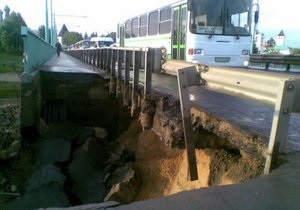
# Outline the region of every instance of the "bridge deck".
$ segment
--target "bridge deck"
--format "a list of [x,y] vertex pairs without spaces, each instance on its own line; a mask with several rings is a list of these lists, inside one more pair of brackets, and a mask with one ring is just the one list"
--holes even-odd
[[[222,187],[217,187],[178,194],[173,196],[149,201],[134,203],[127,206],[121,206],[116,209],[139,209],[143,208],[160,209],[203,209],[217,209],[221,208],[232,209],[252,209],[256,207],[260,209],[269,208],[281,209],[288,205],[292,209],[298,205],[298,198],[297,196],[300,192],[300,186],[298,180],[300,173],[300,167],[296,160],[300,160],[298,152],[295,156],[294,152],[300,150],[300,118],[299,114],[292,114],[289,127],[289,132],[287,144],[289,153],[288,155],[290,163],[284,165],[275,170],[270,176],[266,176],[237,185]],[[191,87],[190,92],[195,98],[193,104],[210,113],[228,121],[240,127],[259,133],[267,138],[269,136],[274,109],[273,107],[253,101],[219,93],[199,87]],[[60,57],[54,57],[45,64],[43,70],[53,72],[64,72],[100,74],[102,78],[109,76],[100,72],[95,73],[92,66],[65,54],[63,52]],[[153,88],[162,92],[171,94],[178,97],[177,78],[173,76],[161,74],[153,74]]]
[[[189,89],[190,94],[194,96],[193,106],[197,106],[209,113],[236,125],[251,132],[264,136],[267,141],[270,134],[271,126],[273,118],[274,106],[263,104],[252,100],[239,98],[234,96],[227,95],[195,86]],[[53,56],[44,66],[43,70],[53,72],[85,73],[98,74],[107,80],[110,76],[101,71],[96,72],[92,70],[96,67],[94,67],[77,59],[63,53],[62,53],[60,57]],[[153,74],[153,88],[161,92],[173,95],[173,96],[178,97],[177,77],[164,74]],[[293,113],[291,117],[287,142],[287,151],[300,150],[300,115]],[[143,79],[143,73],[139,76]]]

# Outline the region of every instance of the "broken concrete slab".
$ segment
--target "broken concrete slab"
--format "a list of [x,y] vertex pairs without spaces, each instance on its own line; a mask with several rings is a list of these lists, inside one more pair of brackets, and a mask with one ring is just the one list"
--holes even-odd
[[93,128],[85,127],[82,132],[77,139],[75,143],[78,145],[82,145],[87,139],[88,138],[94,136],[95,132]]
[[2,209],[11,210],[21,209],[24,210],[29,210],[41,208],[54,207],[66,207],[70,206],[67,196],[64,194],[63,190],[59,185],[59,184],[53,182],[41,186],[40,188],[29,191],[24,194],[24,196],[20,197],[4,206],[4,208]]
[[39,188],[43,185],[49,183],[54,182],[58,184],[62,189],[66,178],[61,172],[60,169],[53,165],[42,165],[36,169],[29,179],[28,184],[27,191],[28,191]]
[[73,161],[69,166],[68,171],[70,175],[74,181],[73,186],[73,191],[81,201],[84,204],[98,202],[102,202],[103,200],[104,194],[106,190],[105,186],[103,184],[103,173],[100,166],[96,164],[92,158],[91,158],[87,152],[80,152],[75,156]]
[[106,184],[112,186],[109,192],[106,196],[104,200],[107,201],[115,201],[123,203],[129,203],[133,201],[137,193],[138,189],[139,183],[134,170],[132,169],[131,164],[127,164],[123,167],[117,168],[113,173],[111,177]]
[[71,152],[71,143],[62,138],[54,138],[52,139],[45,139],[40,142],[39,149],[39,161],[43,164],[53,164],[56,162],[64,162],[69,160]]

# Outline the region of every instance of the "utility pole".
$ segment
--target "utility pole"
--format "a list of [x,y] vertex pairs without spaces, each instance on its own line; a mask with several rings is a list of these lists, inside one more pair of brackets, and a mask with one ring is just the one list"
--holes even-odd
[[256,6],[256,9],[254,13],[254,25],[253,30],[251,47],[250,49],[251,49],[250,53],[253,54],[254,50],[255,40],[257,29],[257,27],[259,19],[259,13],[260,9],[259,4],[259,0],[257,0],[257,2],[251,6]]
[[50,11],[51,25],[51,45],[54,46],[55,45],[54,42],[54,29],[53,14],[53,9],[52,0],[50,0]]
[[48,44],[49,42],[49,30],[48,15],[48,0],[45,0],[45,4],[46,14],[45,13],[46,17],[45,22],[46,20],[45,27],[45,40]]

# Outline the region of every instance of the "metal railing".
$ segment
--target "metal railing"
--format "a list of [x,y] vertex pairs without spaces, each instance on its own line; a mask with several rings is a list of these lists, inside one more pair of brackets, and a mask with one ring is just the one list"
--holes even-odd
[[[200,85],[204,87],[218,92],[231,94],[240,97],[246,96],[250,98],[271,104],[275,106],[269,140],[268,148],[265,155],[266,160],[265,164],[264,173],[268,174],[271,170],[273,159],[277,159],[277,152],[284,152],[285,143],[287,138],[290,118],[292,112],[300,112],[300,76],[295,76],[287,74],[278,74],[271,72],[265,72],[241,69],[235,69],[220,67],[210,67],[202,65],[200,71],[193,63],[189,67],[185,67],[178,69],[178,76],[181,104],[186,104],[189,100],[187,86]],[[190,113],[186,112],[186,116],[182,118],[190,118]],[[184,107],[182,107],[182,113],[184,113]],[[199,80],[195,80],[195,78],[200,78]]]
[[[191,122],[188,87],[192,85],[198,85],[219,92],[232,94],[241,97],[246,96],[250,98],[271,104],[275,106],[268,148],[265,155],[266,159],[264,173],[266,174],[270,173],[272,160],[277,158],[277,151],[282,152],[284,148],[288,130],[290,117],[292,112],[300,112],[300,77],[287,74],[278,74],[271,72],[264,72],[247,69],[216,67],[212,67],[185,62],[181,63],[175,63],[170,70],[177,73],[179,92],[180,97],[186,146],[190,171],[190,179],[194,180],[198,178],[196,167],[193,141],[190,135],[191,131]],[[129,72],[132,67],[133,72],[132,85],[132,102],[131,113],[133,114],[136,101],[136,95],[138,90],[139,76],[139,70],[143,67],[145,72],[144,89],[144,98],[151,90],[151,77],[152,72],[161,72],[161,64],[160,60],[161,56],[160,52],[150,48],[122,48],[115,47],[111,48],[107,48],[67,51],[67,53],[110,73],[110,93],[116,94],[117,98],[120,91],[120,84],[124,79],[125,88],[124,95],[129,94],[125,87],[129,88]],[[288,65],[298,65],[297,56],[266,56],[255,61],[252,56],[252,62],[287,64]],[[159,65],[159,70],[153,68],[154,65]],[[124,68],[125,74],[121,75]],[[117,62],[117,73],[115,66]]]
[[[124,85],[123,98],[124,106],[128,106],[131,100],[131,116],[135,114],[138,107],[138,100],[140,76],[140,69],[144,70],[143,87],[143,96],[146,97],[151,92],[152,84],[152,72],[160,71],[161,65],[161,50],[156,48],[136,48],[114,47],[103,47],[105,48],[92,49],[72,50],[64,51],[68,54],[92,65],[104,71],[109,74],[110,78],[109,93],[118,97],[120,96],[122,84]],[[132,90],[129,89],[130,80],[132,81]],[[131,79],[130,77],[130,72],[132,69],[133,75]],[[129,95],[131,91],[131,98]]]
[[270,68],[270,64],[276,64],[285,65],[286,67],[285,71],[290,71],[292,65],[299,66],[299,70],[300,68],[300,55],[272,55],[256,54],[252,54],[250,57],[250,63],[253,64],[257,63],[262,64],[264,64],[264,69],[269,70]]

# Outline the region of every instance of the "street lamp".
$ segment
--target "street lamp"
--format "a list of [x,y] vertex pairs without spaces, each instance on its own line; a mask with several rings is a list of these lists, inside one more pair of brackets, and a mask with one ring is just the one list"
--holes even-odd
[[49,31],[48,16],[48,0],[45,0],[45,7],[46,11],[45,13],[46,17],[45,22],[46,20],[45,25],[45,40],[48,44],[49,42]]
[[257,27],[259,19],[259,11],[260,9],[259,4],[259,0],[256,1],[258,2],[254,4],[251,6],[256,6],[256,11],[254,13],[254,24],[252,38],[251,53],[252,54],[253,54],[253,50],[255,42],[256,33],[257,31]]

